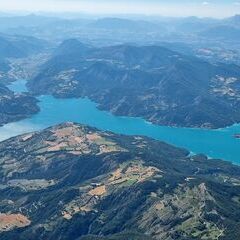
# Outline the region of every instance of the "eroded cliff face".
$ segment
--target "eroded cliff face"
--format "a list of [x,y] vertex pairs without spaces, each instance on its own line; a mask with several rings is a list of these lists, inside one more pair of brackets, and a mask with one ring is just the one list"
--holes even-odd
[[144,239],[237,239],[240,235],[239,229],[240,197],[240,168],[229,163],[217,160],[211,160],[201,155],[190,157],[188,151],[181,149],[147,138],[139,136],[126,136],[100,131],[94,128],[72,123],[65,123],[42,131],[18,136],[0,143],[0,239],[7,239]]

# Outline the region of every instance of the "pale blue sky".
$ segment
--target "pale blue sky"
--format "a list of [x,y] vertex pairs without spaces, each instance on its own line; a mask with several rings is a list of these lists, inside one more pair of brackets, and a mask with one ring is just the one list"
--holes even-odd
[[0,11],[50,11],[59,12],[63,11],[68,12],[83,12],[95,14],[127,14],[131,13],[138,14],[159,15],[166,16],[189,16],[212,17],[225,17],[240,13],[240,0],[0,0]]

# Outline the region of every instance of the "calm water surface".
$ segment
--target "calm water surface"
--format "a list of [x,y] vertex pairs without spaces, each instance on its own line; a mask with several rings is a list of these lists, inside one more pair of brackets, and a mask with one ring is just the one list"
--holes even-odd
[[[177,146],[186,148],[192,152],[197,153],[203,153],[213,158],[221,158],[235,163],[240,165],[240,140],[233,137],[234,133],[240,133],[240,124],[222,129],[216,130],[193,129],[187,128],[176,128],[153,125],[140,118],[121,117],[115,116],[108,112],[97,110],[97,104],[87,99],[57,99],[51,96],[42,96],[37,99],[39,99],[40,112],[30,118],[14,123],[7,124],[0,128],[0,141],[20,134],[45,128],[57,124],[68,121],[76,122],[96,127],[103,130],[108,130],[117,133],[132,135],[143,135],[167,142]],[[25,81],[18,81],[9,86],[9,87],[16,92],[28,91],[25,86]]]

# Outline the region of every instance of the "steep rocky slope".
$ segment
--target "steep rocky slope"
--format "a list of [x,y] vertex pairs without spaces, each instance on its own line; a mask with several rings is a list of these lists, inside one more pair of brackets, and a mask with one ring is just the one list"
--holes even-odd
[[159,239],[163,240],[178,239],[238,239],[240,235],[240,224],[239,220],[240,208],[240,168],[219,160],[211,160],[201,155],[189,156],[189,152],[154,140],[139,136],[123,136],[72,123],[66,123],[39,132],[22,135],[0,143],[0,220],[0,240],[18,240],[47,239],[51,240],[100,239],[110,240],[115,239]]
[[143,117],[149,121],[157,124],[175,126],[217,128],[226,126],[240,121],[240,69],[237,65],[218,64],[214,65],[194,57],[189,57],[162,47],[152,46],[140,47],[124,45],[94,49],[75,40],[68,40],[62,44],[49,61],[43,65],[40,73],[27,84],[34,94],[42,94],[49,93],[59,97],[88,97],[100,104],[99,108],[110,111],[115,114],[122,115]]

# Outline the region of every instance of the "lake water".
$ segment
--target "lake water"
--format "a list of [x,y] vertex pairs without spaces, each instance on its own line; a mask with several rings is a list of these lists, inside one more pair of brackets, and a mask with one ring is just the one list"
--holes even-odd
[[[42,96],[38,98],[41,111],[37,114],[28,119],[4,125],[5,126],[0,127],[0,141],[20,134],[42,129],[53,125],[68,121],[76,122],[96,127],[102,130],[108,130],[117,133],[132,135],[143,135],[167,142],[176,146],[183,147],[194,153],[203,153],[213,158],[221,158],[235,163],[240,165],[240,140],[233,137],[234,133],[240,133],[240,124],[217,130],[211,130],[184,128],[174,128],[170,127],[153,125],[140,118],[121,117],[115,116],[108,112],[98,110],[96,104],[88,99],[57,99],[51,96]],[[25,81],[19,81],[14,83],[9,87],[16,92],[28,91],[25,86]]]

